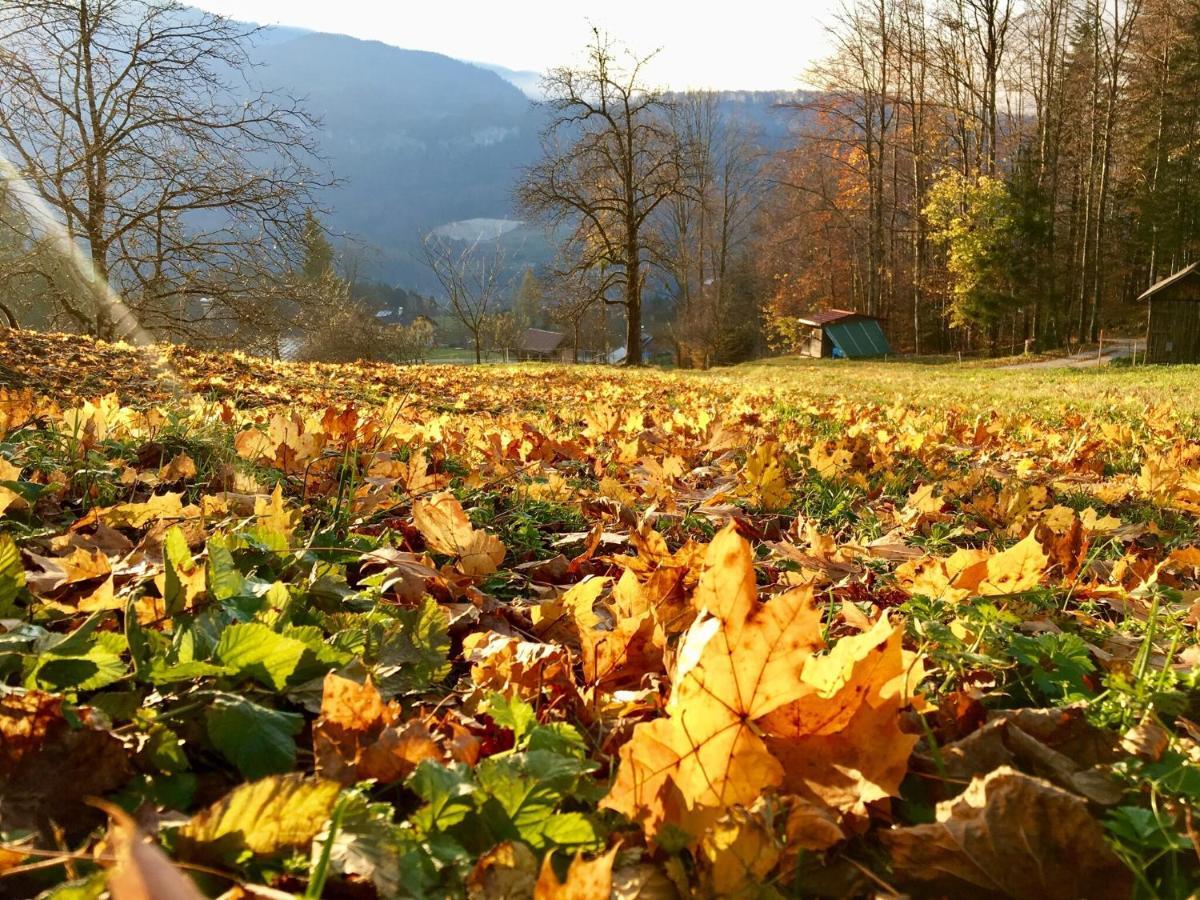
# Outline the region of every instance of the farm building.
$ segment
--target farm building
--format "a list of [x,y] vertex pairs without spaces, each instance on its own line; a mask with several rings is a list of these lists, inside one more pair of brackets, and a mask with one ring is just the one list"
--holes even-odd
[[563,333],[534,328],[527,328],[522,335],[520,342],[520,359],[525,360],[547,360],[557,358],[557,352],[565,337]]
[[807,333],[802,336],[799,349],[801,355],[820,358],[858,358],[886,355],[892,351],[883,331],[880,318],[852,311],[831,309],[799,317],[799,323],[807,328]]
[[1191,265],[1158,282],[1138,298],[1149,302],[1146,362],[1151,363],[1200,363],[1200,262]]

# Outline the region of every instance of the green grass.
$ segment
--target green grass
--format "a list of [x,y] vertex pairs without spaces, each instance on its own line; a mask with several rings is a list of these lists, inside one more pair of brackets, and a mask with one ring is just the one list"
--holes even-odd
[[1002,408],[1006,413],[1022,410],[1041,416],[1066,408],[1098,414],[1107,419],[1127,418],[1153,405],[1169,403],[1179,412],[1194,416],[1200,411],[1200,366],[1168,366],[1100,367],[1088,369],[1018,369],[989,363],[823,360],[795,357],[778,357],[689,376],[745,384],[764,383],[801,391],[815,399],[842,395],[850,400],[885,403],[910,402],[959,404],[977,413]]

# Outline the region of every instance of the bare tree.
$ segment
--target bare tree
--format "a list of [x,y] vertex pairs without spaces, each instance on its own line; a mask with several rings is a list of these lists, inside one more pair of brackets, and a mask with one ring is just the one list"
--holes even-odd
[[[864,181],[866,190],[864,311],[877,316],[890,305],[890,291],[893,281],[887,236],[888,204],[895,201],[887,192],[888,155],[895,159],[895,135],[897,108],[894,98],[897,77],[895,51],[897,26],[895,4],[890,0],[845,0],[829,31],[835,50],[828,60],[814,66],[810,76],[824,89],[799,106],[819,119],[837,123],[836,137],[829,154],[855,178]],[[852,147],[854,152],[843,160],[845,147]]]
[[677,139],[688,159],[682,188],[664,205],[656,223],[660,235],[657,260],[669,277],[677,303],[672,328],[678,363],[683,364],[684,351],[707,367],[718,359],[731,326],[733,279],[728,276],[736,258],[753,234],[751,226],[764,188],[762,168],[764,154],[755,142],[751,127],[724,116],[714,93],[692,92],[681,96],[672,111],[671,120]]
[[425,262],[440,284],[448,305],[449,311],[467,330],[473,343],[476,363],[480,363],[489,334],[489,326],[504,297],[504,259],[502,249],[498,242],[489,247],[479,240],[469,243],[451,240],[431,232],[422,241]]
[[[680,189],[683,158],[666,116],[670,105],[660,93],[644,85],[643,68],[648,60],[624,52],[622,60],[610,39],[596,30],[584,66],[552,69],[542,82],[553,116],[543,136],[543,160],[528,171],[517,197],[529,215],[569,229],[569,256],[580,270],[604,271],[599,293],[606,303],[623,306],[626,318],[627,365],[641,365],[642,293],[653,235],[646,224],[661,204]],[[607,288],[620,288],[620,299],[609,298]]]
[[[563,265],[561,273],[549,287],[547,309],[552,322],[572,329],[573,362],[578,363],[585,325],[591,316],[598,311],[602,313],[606,310],[603,300],[603,276],[601,272],[588,270],[572,265]],[[606,316],[601,315],[597,327],[603,348],[607,352]]]
[[1104,251],[1106,219],[1112,176],[1114,143],[1117,126],[1119,98],[1127,76],[1126,60],[1135,25],[1142,8],[1142,0],[1112,0],[1110,17],[1100,32],[1104,78],[1103,90],[1104,102],[1104,113],[1099,161],[1100,168],[1095,231],[1095,248],[1093,253],[1092,292],[1088,325],[1088,333],[1091,340],[1097,340],[1099,328],[1099,312],[1105,285],[1106,269],[1101,260]]
[[169,0],[7,0],[0,7],[0,172],[20,187],[18,199],[28,208],[29,240],[58,239],[62,254],[79,258],[77,284],[64,284],[61,273],[46,272],[54,307],[75,327],[108,339],[139,327],[191,336],[202,328],[231,328],[258,313],[254,299],[272,284],[265,274],[284,269],[314,190],[330,182],[320,174],[311,134],[314,121],[295,101],[248,87],[246,47],[255,30]]
[[507,310],[490,313],[487,317],[483,325],[485,344],[489,352],[494,352],[503,356],[505,362],[509,361],[509,353],[518,349],[523,331],[513,313]]
[[966,0],[958,3],[959,26],[967,28],[973,35],[981,66],[982,82],[976,87],[980,108],[980,167],[985,174],[995,173],[999,130],[998,100],[1001,75],[1014,9],[1013,0]]

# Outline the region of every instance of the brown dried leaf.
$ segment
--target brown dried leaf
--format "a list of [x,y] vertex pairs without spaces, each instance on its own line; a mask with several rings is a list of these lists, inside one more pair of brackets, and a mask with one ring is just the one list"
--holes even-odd
[[0,695],[0,820],[6,829],[37,828],[49,833],[51,822],[66,828],[69,836],[87,832],[97,820],[96,812],[82,803],[84,797],[102,795],[121,787],[133,774],[124,746],[118,738],[94,724],[89,710],[81,708],[74,710],[84,727],[72,728],[62,713],[63,697],[36,691]]
[[111,818],[106,842],[117,859],[107,876],[107,886],[113,900],[203,900],[204,896],[186,876],[177,868],[157,845],[149,841],[125,812],[114,805],[104,803],[103,808]]
[[1004,767],[974,780],[960,797],[938,804],[936,823],[892,830],[881,835],[891,852],[894,872],[905,883],[923,895],[1009,897],[1022,899],[1036,897],[1051,900],[1127,900],[1132,886],[1131,875],[1107,843],[1102,826],[1088,813],[1086,800],[1044,781]]
[[506,841],[492,848],[477,860],[466,881],[467,896],[473,900],[528,900],[533,895],[538,879],[538,863],[533,853],[525,843]]

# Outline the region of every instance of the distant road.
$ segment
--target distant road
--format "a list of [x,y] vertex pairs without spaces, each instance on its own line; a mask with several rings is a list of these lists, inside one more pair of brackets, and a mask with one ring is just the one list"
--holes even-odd
[[1069,356],[1012,365],[1004,367],[1010,369],[1088,368],[1108,364],[1114,360],[1128,358],[1136,351],[1139,356],[1145,351],[1145,339],[1139,339],[1135,341],[1116,341],[1103,347],[1102,353],[1092,350],[1085,350]]

